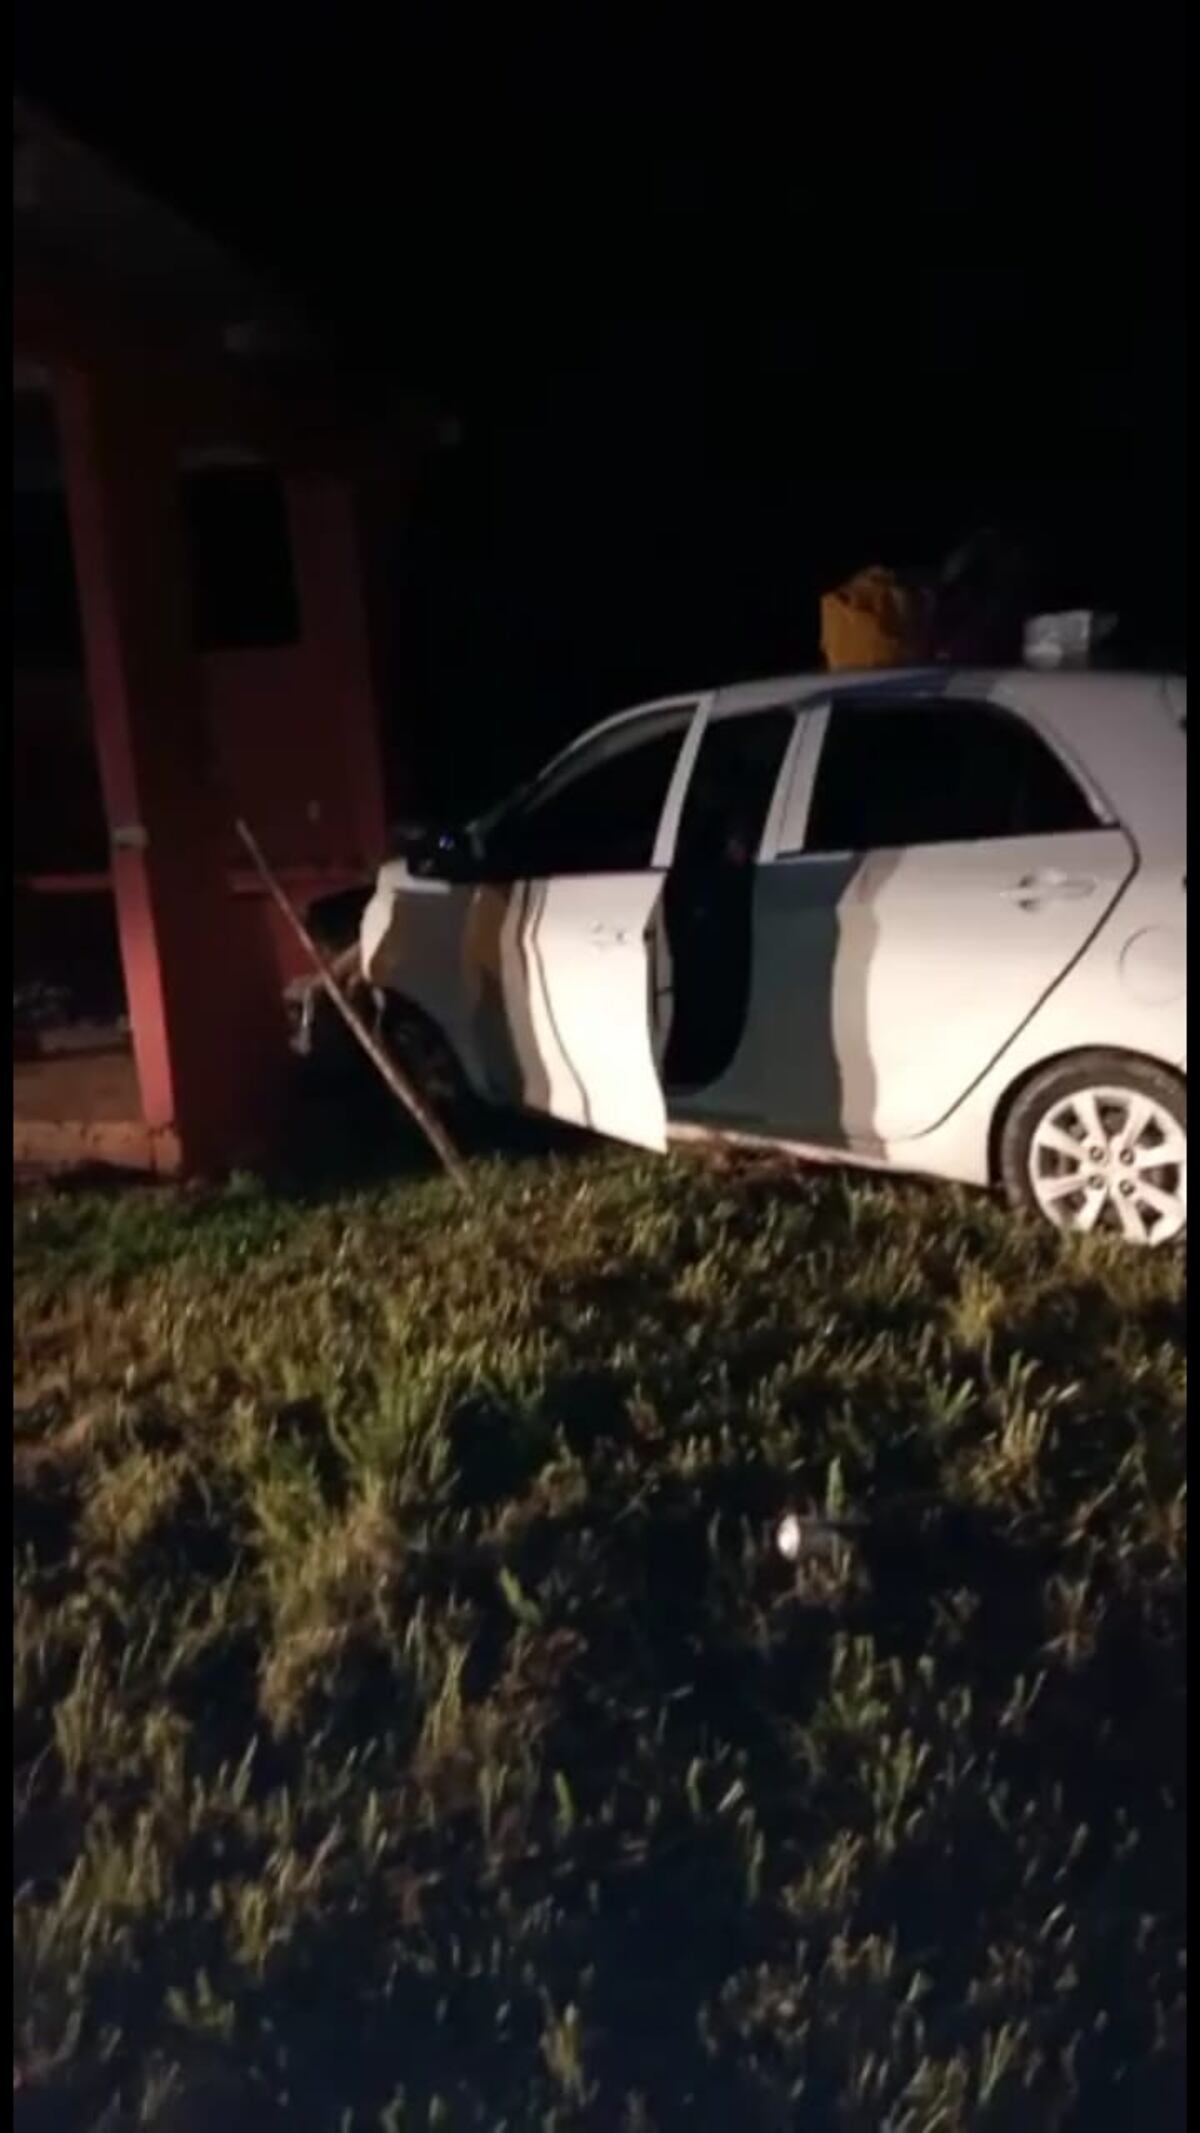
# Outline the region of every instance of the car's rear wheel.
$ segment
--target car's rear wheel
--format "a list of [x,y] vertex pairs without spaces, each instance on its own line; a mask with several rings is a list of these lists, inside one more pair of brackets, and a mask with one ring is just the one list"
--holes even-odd
[[1096,1049],[1041,1070],[1020,1092],[1004,1123],[999,1148],[999,1174],[1010,1202],[1040,1215],[1062,1230],[1080,1233],[1110,1231],[1138,1245],[1160,1245],[1185,1238],[1187,1217],[1186,1084],[1153,1062]]

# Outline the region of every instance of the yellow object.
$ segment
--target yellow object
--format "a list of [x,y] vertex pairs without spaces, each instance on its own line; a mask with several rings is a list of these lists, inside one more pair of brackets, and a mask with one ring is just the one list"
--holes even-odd
[[821,597],[821,648],[826,667],[833,670],[899,667],[921,661],[925,623],[918,595],[887,569],[875,565],[857,573],[843,585]]

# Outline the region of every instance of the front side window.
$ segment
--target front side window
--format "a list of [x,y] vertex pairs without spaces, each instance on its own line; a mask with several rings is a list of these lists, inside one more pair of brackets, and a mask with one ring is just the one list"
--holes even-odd
[[483,871],[493,880],[544,879],[554,876],[636,872],[650,868],[662,813],[689,719],[685,716],[668,728],[572,767],[543,792],[536,791],[493,825],[486,838]]
[[834,702],[815,780],[804,847],[810,852],[851,852],[1077,832],[1096,828],[1096,816],[1081,788],[1053,751],[1020,717],[995,704],[941,698]]

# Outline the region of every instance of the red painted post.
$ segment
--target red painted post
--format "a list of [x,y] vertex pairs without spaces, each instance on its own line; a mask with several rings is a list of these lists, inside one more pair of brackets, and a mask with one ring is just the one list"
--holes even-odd
[[88,687],[112,853],[113,885],[138,1078],[146,1122],[153,1132],[174,1129],[188,1169],[224,1168],[259,1153],[287,1056],[278,990],[258,959],[248,919],[238,913],[227,887],[225,807],[204,725],[191,632],[173,442],[168,424],[156,422],[144,383],[68,366],[55,372],[55,393],[84,637]]

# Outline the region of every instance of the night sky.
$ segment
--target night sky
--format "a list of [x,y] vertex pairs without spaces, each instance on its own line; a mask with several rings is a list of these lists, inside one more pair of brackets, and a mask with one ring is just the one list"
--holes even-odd
[[[1118,607],[1132,658],[1184,658],[1183,10],[1155,5],[1127,12],[1118,45],[1098,14],[961,11],[956,28],[922,36],[894,10],[886,38],[868,10],[842,11],[834,31],[807,10],[777,11],[774,37],[755,39],[743,11],[662,15],[656,36],[609,11],[558,10],[553,33],[522,34],[499,9],[478,21],[449,5],[402,9],[385,34],[351,11],[313,24],[265,9],[72,13],[52,0],[20,0],[16,13],[16,84],[256,263],[394,383],[431,390],[464,427],[460,449],[437,460],[392,567],[407,654],[404,716],[432,735],[474,733],[480,782],[503,780],[515,732],[525,753],[640,695],[813,664],[819,589],[866,561],[932,562],[980,523],[996,520],[1035,545],[1048,598]],[[461,785],[462,752],[428,746],[430,795]]]

